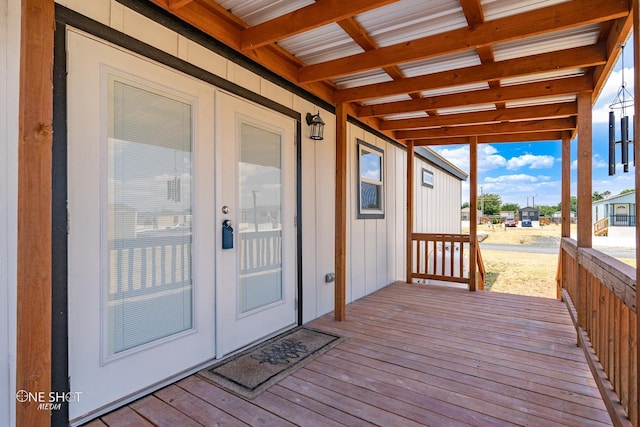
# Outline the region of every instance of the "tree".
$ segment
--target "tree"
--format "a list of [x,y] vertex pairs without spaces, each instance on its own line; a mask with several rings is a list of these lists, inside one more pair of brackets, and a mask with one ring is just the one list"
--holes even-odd
[[610,196],[611,194],[611,192],[607,190],[601,193],[597,191],[594,191],[592,195],[592,201],[596,201],[604,199]]
[[553,216],[553,214],[561,209],[560,205],[551,206],[543,205],[539,205],[537,206],[540,216],[551,217]]
[[515,203],[506,203],[502,205],[501,210],[504,211],[512,211],[516,213],[520,210],[519,205]]
[[622,190],[619,194],[620,195],[630,193],[636,191],[633,189],[624,189],[626,190]]
[[492,193],[486,193],[478,197],[478,209],[482,209],[484,205],[484,215],[494,215],[500,213],[500,207],[502,203],[501,198],[498,194]]
[[464,202],[461,207],[462,209],[467,208],[470,206],[469,203],[470,202]]

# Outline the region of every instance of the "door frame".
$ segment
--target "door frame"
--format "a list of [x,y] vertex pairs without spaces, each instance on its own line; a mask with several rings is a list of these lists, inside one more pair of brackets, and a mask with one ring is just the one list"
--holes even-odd
[[[299,112],[204,70],[176,57],[108,27],[63,6],[55,4],[56,25],[54,47],[53,91],[54,97],[53,116],[52,179],[52,241],[51,245],[52,261],[52,341],[51,350],[52,366],[57,366],[51,373],[52,391],[67,393],[71,391],[69,381],[68,290],[67,187],[67,67],[66,32],[67,26],[73,27],[146,58],[191,76],[211,85],[291,118],[295,120],[295,180],[296,254],[297,324],[301,326],[303,317],[302,254],[302,146],[302,114]],[[60,410],[52,411],[51,418],[52,425],[68,425],[69,419],[68,403],[62,403]],[[220,45],[208,37],[203,44],[216,54]],[[246,66],[247,59],[236,53],[228,59]],[[190,32],[187,37],[203,42],[201,34],[197,36]],[[164,384],[149,384],[148,393]],[[175,379],[191,373],[178,373]],[[317,104],[326,104],[319,100]],[[261,70],[263,76],[267,71]]]

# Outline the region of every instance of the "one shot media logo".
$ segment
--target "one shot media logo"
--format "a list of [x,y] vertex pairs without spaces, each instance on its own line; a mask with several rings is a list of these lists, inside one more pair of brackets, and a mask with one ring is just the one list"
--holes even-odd
[[20,403],[38,403],[38,410],[59,410],[63,403],[76,402],[80,401],[82,392],[58,392],[54,391],[48,392],[35,392],[24,390],[19,390],[16,394],[16,401]]

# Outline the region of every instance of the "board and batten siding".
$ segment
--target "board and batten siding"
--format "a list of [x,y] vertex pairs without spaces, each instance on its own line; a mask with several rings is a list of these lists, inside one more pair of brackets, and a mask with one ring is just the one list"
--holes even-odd
[[[347,156],[348,160],[347,219],[347,302],[352,302],[381,288],[396,280],[404,279],[405,225],[406,212],[405,189],[406,151],[350,123],[347,130],[348,140]],[[382,149],[384,153],[383,159],[384,200],[385,211],[383,219],[358,219],[358,184],[357,179],[358,163],[357,141],[360,140]]]
[[16,331],[17,259],[17,216],[18,166],[18,117],[20,49],[21,0],[0,0],[0,98],[2,102],[0,106],[0,236],[4,236],[0,240],[0,425],[7,426],[14,425],[16,421],[15,403],[16,387]]
[[[461,229],[460,209],[462,204],[461,199],[461,182],[459,178],[453,176],[416,155],[414,166],[414,232],[425,233],[460,233]],[[422,168],[434,173],[434,184],[433,188],[422,185]]]

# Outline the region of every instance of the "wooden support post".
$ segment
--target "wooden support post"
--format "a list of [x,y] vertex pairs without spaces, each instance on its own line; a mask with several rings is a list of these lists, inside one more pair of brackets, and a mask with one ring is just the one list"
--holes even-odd
[[[567,131],[562,141],[562,164],[561,205],[561,237],[570,237],[571,218],[570,201],[571,176],[570,174],[571,160],[570,156],[571,136]],[[557,287],[557,299],[562,299],[562,290],[566,276],[565,272],[562,271],[565,256],[564,251],[561,250],[559,255],[560,257],[558,265],[560,280]]]
[[[640,64],[640,0],[633,0],[632,4],[633,18],[633,22],[634,70],[634,100],[640,100],[640,75],[638,71]],[[640,199],[638,195],[640,190],[640,147],[637,139],[640,127],[640,102],[634,102],[634,121],[633,125],[634,131],[634,154],[635,176],[635,186],[636,190],[635,197],[635,210],[636,220],[640,216]],[[636,404],[636,412],[640,407],[640,393],[637,392],[640,388],[640,381],[638,377],[638,372],[640,372],[640,354],[638,354],[637,336],[635,336],[636,348],[636,370],[633,379],[633,384],[636,388],[636,401],[629,404]],[[636,266],[640,265],[640,228],[636,225]],[[640,302],[640,295],[636,291],[636,308]],[[638,325],[640,328],[640,316],[637,316]],[[636,334],[640,329],[636,327]]]
[[[18,110],[19,129],[18,144],[18,231],[17,254],[17,296],[16,389],[32,393],[43,393],[48,396],[51,388],[51,264],[52,144],[53,101],[54,7],[54,0],[22,0],[19,103]],[[16,424],[20,426],[42,426],[50,424],[50,412],[38,408],[39,402],[28,400],[23,403],[16,400]]]
[[469,137],[470,153],[470,233],[469,273],[469,291],[476,291],[477,253],[477,225],[478,221],[477,214],[477,208],[478,204],[477,195],[478,180],[477,167],[477,163],[478,153],[477,155],[478,140],[477,136]]
[[413,258],[413,243],[412,239],[414,216],[414,144],[413,140],[408,140],[407,145],[406,190],[406,283],[412,283]]
[[570,150],[571,144],[570,133],[567,131],[562,141],[562,165],[561,204],[561,237],[570,237],[571,215],[570,207],[571,199],[570,195],[571,181],[570,169],[571,165]]
[[[578,134],[577,160],[578,164],[577,173],[577,248],[592,248],[592,242],[592,118],[592,92],[584,92],[577,95],[578,110],[577,122]],[[577,282],[577,305],[578,325],[585,328],[586,314],[585,272],[578,262]]]
[[338,104],[336,108],[336,160],[335,205],[335,260],[334,317],[336,321],[344,321],[346,317],[346,250],[347,194],[347,116],[345,104]]

